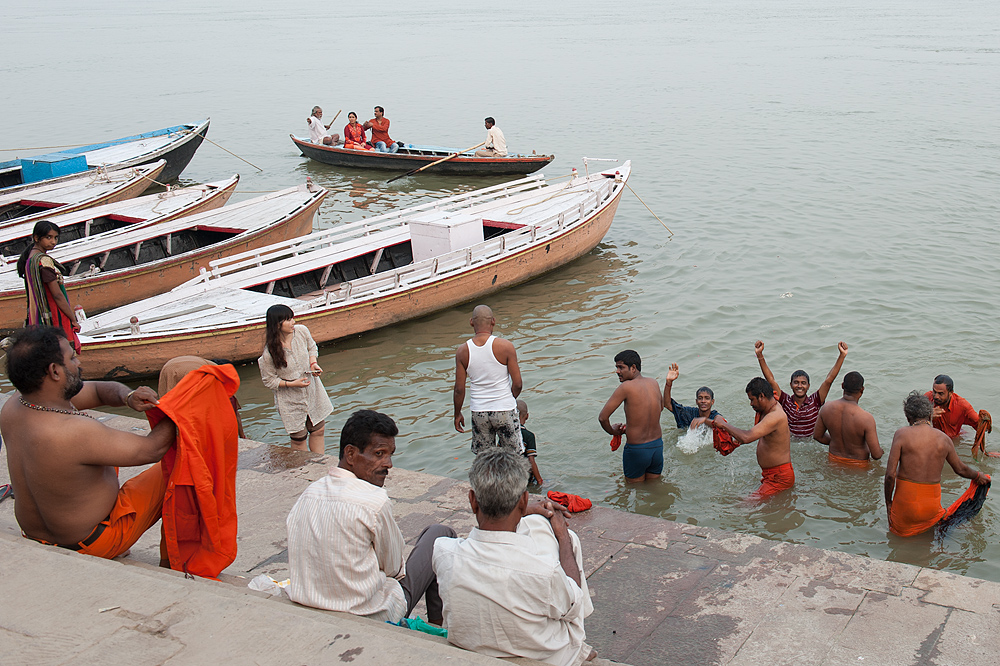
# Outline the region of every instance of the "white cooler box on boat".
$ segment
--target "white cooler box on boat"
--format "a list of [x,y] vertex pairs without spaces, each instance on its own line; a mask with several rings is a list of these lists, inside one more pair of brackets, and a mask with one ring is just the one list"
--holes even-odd
[[409,219],[412,252],[414,263],[441,255],[453,251],[463,249],[484,241],[483,222],[481,217],[459,212],[447,213],[443,211],[429,211]]

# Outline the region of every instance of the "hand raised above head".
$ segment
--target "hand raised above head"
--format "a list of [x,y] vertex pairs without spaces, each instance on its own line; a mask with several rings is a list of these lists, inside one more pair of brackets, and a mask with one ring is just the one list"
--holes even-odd
[[676,380],[679,376],[679,368],[678,364],[674,363],[669,366],[665,381],[668,383],[671,383]]
[[764,344],[762,340],[757,340],[754,344],[755,352],[758,356],[762,356],[764,349]]
[[848,346],[845,342],[841,341],[839,342],[838,343],[838,350],[841,355],[846,355],[848,352]]

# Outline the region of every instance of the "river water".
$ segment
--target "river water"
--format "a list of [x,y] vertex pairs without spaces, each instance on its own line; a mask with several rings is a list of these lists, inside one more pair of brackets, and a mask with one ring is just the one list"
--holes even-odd
[[[715,388],[718,409],[739,427],[753,421],[743,386],[758,373],[752,342],[764,338],[767,358],[782,383],[799,366],[812,374],[814,390],[835,360],[838,339],[851,345],[844,371],[858,370],[868,379],[862,405],[875,414],[883,447],[905,421],[900,404],[910,389],[928,390],[935,374],[946,371],[976,408],[997,409],[997,232],[1000,143],[1000,4],[977,0],[840,2],[757,0],[642,2],[511,3],[491,8],[462,2],[380,3],[381,16],[364,6],[246,2],[101,3],[51,2],[36,6],[4,0],[0,33],[9,57],[0,65],[4,96],[0,159],[20,154],[7,150],[95,141],[212,116],[210,139],[264,169],[260,172],[206,142],[184,174],[184,183],[217,180],[237,171],[245,176],[235,200],[299,183],[307,176],[332,189],[316,225],[325,227],[498,182],[424,175],[387,184],[385,173],[337,170],[299,157],[286,135],[306,133],[305,118],[316,103],[341,127],[351,109],[368,119],[374,104],[385,106],[395,139],[465,148],[484,139],[483,116],[495,116],[513,151],[557,154],[545,175],[566,175],[584,156],[632,159],[632,187],[674,232],[673,237],[626,191],[609,235],[593,253],[555,273],[490,298],[503,334],[517,346],[545,484],[619,509],[1000,580],[1000,521],[992,500],[977,519],[942,538],[890,538],[882,498],[882,465],[862,473],[829,468],[824,448],[812,442],[793,443],[796,489],[762,506],[741,502],[758,485],[759,471],[749,445],[724,459],[709,449],[680,453],[669,413],[664,413],[666,470],[662,482],[629,488],[596,415],[617,384],[611,357],[626,347],[640,351],[644,372],[662,381],[670,362],[681,364],[675,395],[688,404],[703,383]],[[468,335],[471,304],[323,348],[324,383],[337,408],[328,428],[328,449],[336,452],[340,424],[356,408],[374,408],[394,416],[401,429],[396,465],[462,479],[471,460],[468,437],[452,430],[453,351]],[[287,440],[255,366],[246,366],[240,393],[248,436],[277,444]],[[1000,470],[997,460],[972,460],[968,430],[959,443],[960,457],[990,474]],[[957,497],[964,484],[948,469],[944,481],[945,502]]]

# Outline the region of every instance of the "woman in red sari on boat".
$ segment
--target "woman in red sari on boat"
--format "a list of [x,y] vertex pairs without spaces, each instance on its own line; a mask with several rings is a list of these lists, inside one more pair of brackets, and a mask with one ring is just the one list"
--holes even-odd
[[27,299],[27,307],[26,326],[40,325],[53,326],[63,329],[76,352],[80,354],[81,346],[77,333],[80,329],[75,313],[69,302],[63,282],[63,275],[67,272],[64,267],[47,254],[57,245],[59,236],[59,226],[47,220],[41,220],[34,226],[32,236],[34,243],[23,251],[17,262],[17,274],[24,279]]
[[344,127],[344,148],[358,150],[373,150],[372,145],[367,142],[365,130],[362,124],[358,123],[356,112],[350,112],[348,116],[349,124]]

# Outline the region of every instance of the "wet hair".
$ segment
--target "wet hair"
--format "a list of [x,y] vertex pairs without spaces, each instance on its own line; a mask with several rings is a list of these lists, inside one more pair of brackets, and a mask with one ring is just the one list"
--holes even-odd
[[281,339],[281,324],[285,321],[294,318],[294,313],[287,305],[277,304],[268,308],[266,312],[266,335],[265,346],[276,369],[286,367],[287,363]]
[[746,393],[751,396],[768,397],[773,397],[773,389],[769,382],[762,377],[755,377],[746,385]]
[[15,340],[7,353],[7,371],[9,380],[22,395],[33,393],[41,388],[49,367],[52,363],[63,365],[65,361],[63,350],[59,339],[67,339],[66,333],[60,328],[45,326],[31,326],[15,333]]
[[618,353],[614,358],[615,363],[622,362],[628,367],[635,366],[638,371],[641,371],[641,360],[639,354],[633,350],[625,350]]
[[930,421],[933,414],[933,406],[930,399],[924,394],[915,390],[908,395],[903,404],[904,413],[910,425],[922,420]]
[[496,124],[496,123],[493,117],[486,117],[484,121],[494,125]]
[[714,400],[714,393],[708,386],[704,386],[699,388],[696,392],[696,399],[699,394],[703,393],[707,393],[710,398]]
[[842,383],[842,387],[845,393],[849,395],[854,395],[860,392],[864,387],[864,378],[859,372],[851,371],[846,374]]
[[954,387],[953,380],[949,375],[940,374],[935,377],[933,384],[944,384],[949,393],[954,391]]
[[322,110],[320,106],[317,105],[312,108],[311,115],[315,115],[316,112]]
[[515,509],[527,487],[528,467],[525,457],[507,449],[492,446],[479,454],[472,465],[469,474],[469,479],[480,510],[487,517],[497,519],[506,517]]
[[[56,231],[57,236],[60,232],[59,226],[48,220],[40,220],[34,226],[32,233],[32,240],[37,241],[52,231]],[[28,245],[28,246],[21,254],[18,259],[16,267],[18,276],[24,278],[26,273],[26,267],[28,259],[34,247],[34,241]]]
[[791,376],[790,381],[794,381],[796,377],[800,376],[805,377],[808,384],[810,381],[809,375],[805,371],[800,369],[793,372]]
[[384,108],[381,106],[375,106],[374,109],[384,114]]
[[398,428],[392,418],[385,414],[369,410],[357,410],[349,417],[342,429],[341,434],[339,458],[343,460],[347,445],[355,446],[362,454],[372,442],[372,435],[381,435],[387,437],[394,437],[398,435]]

